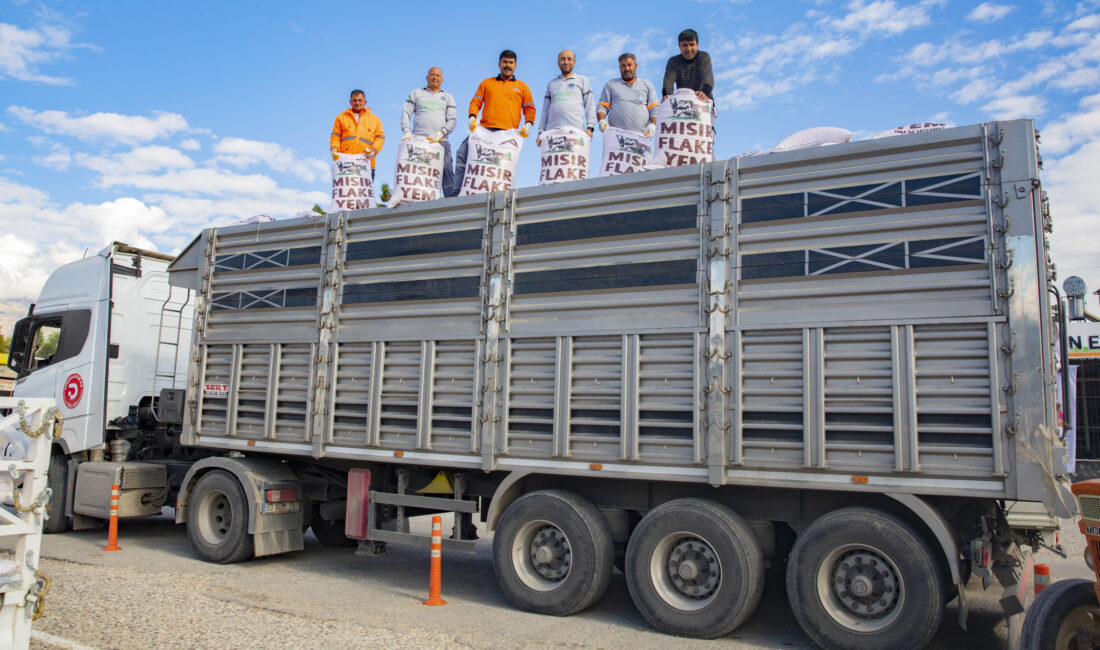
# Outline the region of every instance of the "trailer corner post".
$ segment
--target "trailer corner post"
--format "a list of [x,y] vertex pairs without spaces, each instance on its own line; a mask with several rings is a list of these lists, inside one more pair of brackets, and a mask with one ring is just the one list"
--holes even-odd
[[704,420],[706,447],[706,460],[709,484],[716,486],[725,484],[729,452],[729,435],[732,427],[730,418],[738,416],[730,409],[729,360],[732,356],[727,346],[726,332],[732,310],[729,295],[732,285],[727,276],[735,270],[730,268],[733,247],[730,235],[729,201],[734,197],[730,184],[732,174],[728,161],[701,165],[699,217],[704,257],[702,301],[707,331],[703,352],[705,356]]

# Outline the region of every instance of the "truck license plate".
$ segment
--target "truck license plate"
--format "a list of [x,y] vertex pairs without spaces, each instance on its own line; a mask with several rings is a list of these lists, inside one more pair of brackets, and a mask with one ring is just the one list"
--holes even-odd
[[1086,533],[1090,535],[1096,535],[1100,536],[1100,526],[1094,526],[1086,524]]
[[289,501],[285,502],[263,503],[261,512],[264,514],[280,514],[296,512],[299,510],[299,501]]

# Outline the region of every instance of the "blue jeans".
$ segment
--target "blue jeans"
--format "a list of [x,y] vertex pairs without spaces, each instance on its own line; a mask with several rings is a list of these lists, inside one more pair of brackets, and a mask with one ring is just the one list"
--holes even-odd
[[448,139],[439,140],[444,152],[443,165],[443,174],[441,188],[441,197],[453,196],[452,191],[452,187],[454,183],[454,170],[452,164],[451,146]]

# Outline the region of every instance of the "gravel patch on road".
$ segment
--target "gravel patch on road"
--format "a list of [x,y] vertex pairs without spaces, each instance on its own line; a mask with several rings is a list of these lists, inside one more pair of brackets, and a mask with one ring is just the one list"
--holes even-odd
[[[53,579],[53,588],[47,599],[45,615],[34,624],[34,629],[88,646],[104,649],[163,649],[289,647],[306,649],[357,648],[468,648],[450,636],[436,632],[412,634],[318,617],[307,611],[293,611],[286,601],[274,603],[265,595],[236,591],[218,572],[187,574],[140,571],[117,567],[107,571],[102,567],[44,558],[42,570]],[[65,647],[34,640],[30,647],[40,649]],[[165,621],[166,612],[174,619]]]

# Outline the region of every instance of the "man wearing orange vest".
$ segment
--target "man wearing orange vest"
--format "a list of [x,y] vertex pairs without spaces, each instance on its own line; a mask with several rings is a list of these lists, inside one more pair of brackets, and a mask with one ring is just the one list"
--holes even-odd
[[365,93],[357,88],[350,93],[350,106],[352,107],[337,115],[330,138],[330,150],[334,161],[338,159],[340,154],[358,154],[365,153],[370,160],[373,180],[375,172],[375,158],[384,145],[384,134],[381,120],[366,107]]
[[[522,138],[527,138],[534,123],[536,113],[535,104],[531,93],[527,85],[514,77],[517,57],[514,51],[505,50],[500,53],[498,60],[499,75],[483,80],[469,106],[469,131],[474,132],[478,124],[477,115],[481,112],[481,126],[491,131],[519,128],[523,118],[520,134]],[[451,190],[450,196],[457,196],[463,184],[468,148],[468,137],[456,151],[455,182]]]

